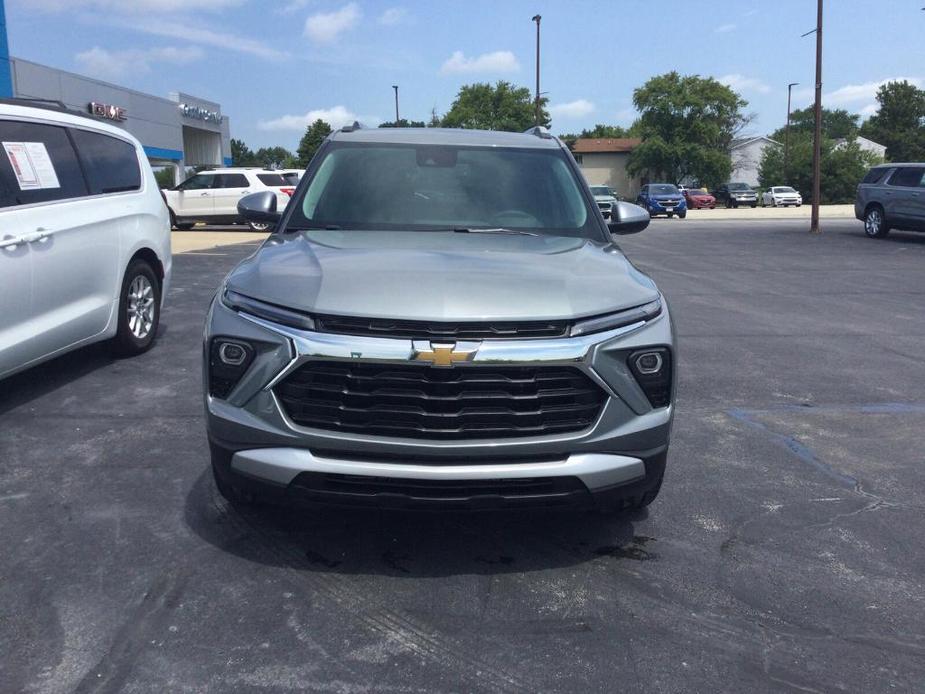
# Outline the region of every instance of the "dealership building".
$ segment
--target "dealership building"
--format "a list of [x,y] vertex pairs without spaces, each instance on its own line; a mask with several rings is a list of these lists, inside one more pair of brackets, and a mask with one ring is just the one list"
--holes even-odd
[[169,94],[167,98],[147,94],[95,79],[9,56],[7,47],[4,3],[0,0],[0,97],[49,100],[124,128],[141,142],[152,166],[173,168],[175,181],[183,180],[187,167],[231,165],[229,118],[222,113],[220,104],[194,96],[178,92]]

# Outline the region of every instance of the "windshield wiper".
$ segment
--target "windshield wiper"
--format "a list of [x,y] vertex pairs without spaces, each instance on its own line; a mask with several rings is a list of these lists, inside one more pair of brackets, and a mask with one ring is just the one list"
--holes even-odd
[[495,228],[477,228],[457,227],[452,230],[456,233],[481,233],[504,234],[519,235],[538,236],[539,234],[527,231],[499,227]]

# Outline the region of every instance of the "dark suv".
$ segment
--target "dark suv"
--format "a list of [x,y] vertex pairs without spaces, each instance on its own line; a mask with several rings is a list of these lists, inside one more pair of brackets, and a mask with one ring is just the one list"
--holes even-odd
[[873,167],[858,186],[855,204],[855,214],[858,219],[864,221],[865,232],[869,237],[878,238],[886,236],[891,229],[914,231],[925,231],[925,163],[900,163]]
[[753,208],[757,207],[758,199],[756,191],[746,184],[731,182],[719,186],[713,193],[717,205],[723,204],[728,208],[736,208],[742,205],[747,205]]

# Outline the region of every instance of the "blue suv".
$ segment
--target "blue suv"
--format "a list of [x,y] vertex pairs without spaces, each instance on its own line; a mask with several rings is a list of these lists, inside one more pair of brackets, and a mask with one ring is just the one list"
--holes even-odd
[[687,204],[680,190],[673,184],[656,183],[644,185],[636,199],[636,204],[646,209],[652,217],[662,214],[672,217],[676,214],[679,218],[684,219],[687,213]]

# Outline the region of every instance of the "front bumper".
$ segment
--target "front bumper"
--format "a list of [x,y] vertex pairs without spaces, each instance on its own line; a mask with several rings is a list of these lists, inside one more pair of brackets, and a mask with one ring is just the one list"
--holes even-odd
[[672,346],[674,341],[667,304],[659,317],[644,323],[603,333],[571,338],[483,341],[473,362],[569,366],[580,369],[606,393],[606,401],[594,424],[585,430],[554,435],[487,439],[427,440],[356,434],[302,427],[289,420],[272,387],[307,361],[365,359],[406,364],[412,349],[412,340],[334,335],[296,330],[235,312],[216,300],[210,310],[205,333],[206,346],[214,336],[233,337],[257,345],[257,354],[246,374],[224,400],[208,396],[208,349],[204,368],[208,435],[213,448],[228,454],[223,474],[238,482],[260,483],[266,488],[304,487],[306,478],[329,474],[346,478],[411,479],[435,483],[448,480],[578,480],[584,493],[598,494],[653,483],[653,475],[661,476],[672,424],[673,406],[653,408],[627,366],[627,355],[643,347]]
[[687,201],[687,206],[692,209],[703,209],[707,208],[710,209],[715,208],[716,203],[715,199],[696,198],[696,197]]
[[672,204],[665,201],[653,200],[649,200],[646,205],[647,208],[651,215],[662,214],[673,214],[681,212],[686,212],[687,208],[687,203],[683,200],[679,202]]

